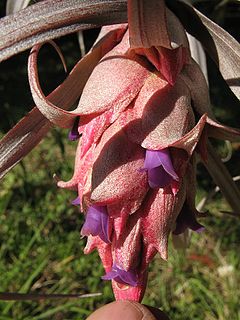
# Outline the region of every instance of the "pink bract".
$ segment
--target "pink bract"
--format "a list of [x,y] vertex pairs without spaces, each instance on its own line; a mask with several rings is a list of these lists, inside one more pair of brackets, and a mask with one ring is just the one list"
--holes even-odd
[[[129,43],[129,34],[127,29],[119,43],[100,60],[88,80],[81,96],[78,108],[80,119],[78,131],[81,135],[77,150],[74,175],[70,182],[58,182],[60,187],[77,189],[81,202],[81,209],[87,213],[88,234],[88,240],[85,250],[85,254],[97,249],[106,273],[103,279],[111,280],[116,299],[126,299],[140,301],[143,297],[147,282],[147,272],[149,264],[158,251],[162,259],[166,260],[168,256],[168,240],[170,233],[180,234],[188,228],[198,231],[203,227],[196,220],[198,213],[195,207],[195,156],[197,152],[206,160],[206,143],[208,136],[221,137],[233,137],[237,132],[230,128],[220,125],[214,118],[211,112],[207,84],[199,66],[191,59],[184,30],[181,28],[183,43],[177,48],[152,47],[148,48],[132,48]],[[94,222],[93,232],[89,223],[88,216],[92,208],[104,207],[109,216]],[[109,233],[107,238],[102,235],[104,229]],[[194,75],[198,80],[197,84],[192,81]],[[104,228],[100,227],[101,222],[105,223]],[[98,235],[94,230],[100,230]]]

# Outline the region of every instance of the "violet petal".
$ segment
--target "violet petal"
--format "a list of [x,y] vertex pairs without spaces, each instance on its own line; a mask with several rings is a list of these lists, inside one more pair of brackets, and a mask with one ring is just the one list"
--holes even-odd
[[174,180],[179,180],[177,175],[173,167],[170,154],[168,148],[164,148],[166,149],[158,150],[146,150],[145,160],[144,165],[144,169],[152,169],[161,166],[163,166],[164,170],[170,175],[171,175]]
[[79,206],[80,204],[80,200],[79,196],[73,200],[72,200],[71,204],[72,202],[72,205]]
[[170,184],[172,181],[173,180],[171,176],[164,170],[162,166],[160,167],[159,167],[148,170],[148,178],[149,186],[152,188],[163,188]]
[[133,287],[136,287],[138,283],[137,280],[137,276],[135,272],[131,270],[127,271],[124,270],[115,264],[113,264],[112,268],[113,269],[105,274],[107,275],[102,276],[102,279],[105,280],[113,280],[113,279],[117,282],[123,284],[127,284]]
[[179,179],[173,167],[170,154],[168,149],[166,148],[167,149],[157,150],[146,150],[146,154],[145,158],[144,167],[143,169],[148,171],[148,178],[149,184],[151,188],[156,188],[158,187],[163,188],[170,184],[171,184],[172,180],[174,180],[178,181]]
[[195,232],[200,233],[205,230],[204,226],[203,226],[197,221],[194,213],[190,210],[186,204],[185,203],[180,213],[177,218],[176,223],[176,227],[174,231],[173,230],[173,234],[177,235],[181,234],[188,228]]
[[71,141],[74,141],[79,139],[80,135],[78,131],[79,117],[76,117],[76,118],[74,122],[73,126],[68,135],[68,139]]
[[110,280],[115,279],[118,275],[116,271],[111,271],[107,272],[104,276],[100,277],[104,280]]
[[195,224],[196,225],[193,225],[189,226],[190,229],[195,232],[200,233],[204,231],[205,231],[205,227],[196,221]]
[[86,236],[92,235],[95,236],[99,236],[104,242],[108,243],[110,242],[109,237],[108,230],[109,220],[106,206],[100,206],[94,205],[90,207],[89,208],[87,212],[85,222],[83,226],[81,231],[81,235]]
[[168,149],[163,149],[158,151],[158,157],[161,159],[162,165],[164,169],[173,179],[177,181],[179,180],[178,176],[173,167],[171,157]]
[[150,150],[146,150],[144,165],[144,169],[152,169],[162,165],[162,161],[161,160],[158,156],[158,152],[160,151]]

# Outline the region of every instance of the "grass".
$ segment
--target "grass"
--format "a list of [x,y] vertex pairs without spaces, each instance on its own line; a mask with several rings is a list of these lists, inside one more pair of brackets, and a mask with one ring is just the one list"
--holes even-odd
[[[46,300],[39,302],[0,302],[0,319],[35,319],[84,319],[97,307],[113,300],[110,284],[100,280],[103,270],[96,252],[86,256],[83,253],[85,239],[80,239],[79,232],[83,219],[77,208],[71,206],[71,200],[76,196],[74,192],[57,189],[52,177],[55,172],[65,180],[71,176],[76,143],[66,141],[66,131],[58,131],[54,130],[24,161],[5,177],[0,193],[0,229],[1,244],[0,255],[0,290],[25,293],[29,292],[54,293],[88,293],[101,292],[103,296],[83,299]],[[231,216],[220,214],[220,210],[227,210],[227,203],[218,195],[207,207],[211,213],[202,221],[207,230],[201,234],[192,235],[189,248],[185,252],[177,250],[170,244],[169,262],[164,262],[157,256],[150,267],[148,288],[145,296],[144,303],[161,308],[168,313],[172,320],[189,319],[203,320],[224,319],[240,320],[239,307],[239,289],[237,285],[240,281],[239,268],[240,261],[238,253],[239,239],[239,220]],[[65,149],[63,153],[59,139],[64,143]],[[204,193],[203,189],[199,189],[199,199]]]
[[[104,272],[95,254],[87,256],[83,255],[84,240],[80,239],[79,232],[82,220],[78,210],[70,204],[71,199],[75,197],[74,193],[57,189],[51,175],[56,171],[64,176],[70,176],[70,170],[73,160],[73,153],[75,146],[67,147],[68,159],[62,154],[53,135],[50,135],[40,147],[27,157],[22,166],[17,167],[4,179],[1,194],[1,213],[0,217],[1,233],[0,266],[0,291],[14,291],[25,293],[31,291],[49,293],[57,292],[62,293],[69,293],[108,292],[108,300],[112,299],[110,288],[104,288],[99,276]],[[55,301],[49,306],[49,302],[33,303],[22,303],[4,302],[0,304],[1,315],[16,319],[25,319],[29,318],[44,319],[57,314],[60,320],[60,314],[68,314],[70,317],[77,313],[83,316],[96,306],[98,299],[92,299],[73,301]],[[56,167],[62,163],[62,171]],[[67,311],[63,312],[66,305]],[[35,176],[31,172],[36,172]]]

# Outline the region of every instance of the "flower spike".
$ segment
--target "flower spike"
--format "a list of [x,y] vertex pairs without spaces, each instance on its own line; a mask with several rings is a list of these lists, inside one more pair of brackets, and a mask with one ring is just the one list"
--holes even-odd
[[[52,124],[71,129],[69,137],[72,141],[79,138],[76,155],[74,173],[69,182],[57,181],[58,186],[75,190],[79,196],[71,202],[85,212],[85,220],[80,233],[87,237],[86,254],[96,248],[105,270],[104,280],[111,280],[115,298],[141,301],[146,288],[149,264],[158,252],[163,260],[168,260],[168,235],[181,235],[185,241],[189,228],[200,233],[204,227],[196,220],[199,215],[195,207],[196,185],[196,159],[199,155],[235,212],[239,212],[240,202],[240,193],[228,172],[207,140],[213,138],[240,141],[240,130],[225,126],[217,121],[211,108],[208,84],[201,70],[201,63],[193,60],[185,29],[197,35],[220,68],[223,75],[235,93],[239,96],[240,47],[232,37],[192,7],[179,1],[150,0],[87,0],[80,2],[76,0],[46,0],[0,20],[0,61],[35,44],[29,58],[29,83],[36,106],[0,143],[0,176],[5,173],[37,144],[47,132]],[[64,82],[46,98],[42,92],[38,76],[37,59],[42,42],[73,31],[103,24],[109,25],[102,28],[96,43],[87,55],[80,60]],[[75,110],[70,109],[80,96],[79,104]],[[23,6],[28,0],[17,0],[17,5]],[[128,3],[128,24],[126,10]],[[14,1],[8,0],[9,7]]]

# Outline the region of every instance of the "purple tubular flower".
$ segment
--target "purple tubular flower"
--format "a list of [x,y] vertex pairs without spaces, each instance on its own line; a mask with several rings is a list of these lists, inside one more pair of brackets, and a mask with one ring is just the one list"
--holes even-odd
[[87,210],[85,222],[81,230],[81,235],[86,236],[92,235],[93,236],[98,236],[105,242],[110,244],[108,228],[109,224],[109,220],[106,206],[101,206],[93,205]]
[[176,223],[176,227],[174,231],[173,230],[173,234],[178,235],[182,233],[188,228],[198,233],[200,233],[205,230],[204,226],[197,222],[195,215],[188,207],[185,203],[180,213],[177,218]]
[[79,196],[73,200],[72,200],[71,204],[72,202],[72,205],[79,206],[80,204],[80,200]]
[[124,284],[131,285],[129,286],[135,287],[138,285],[137,278],[137,276],[135,272],[131,270],[127,271],[124,270],[118,266],[114,263],[112,267],[112,270],[106,273],[107,274],[101,277],[104,280],[114,280],[119,283]]
[[145,158],[144,167],[143,169],[148,171],[148,181],[151,188],[163,188],[169,185],[173,180],[178,181],[179,179],[173,167],[169,151],[166,147],[166,149],[158,150],[157,151],[153,150],[146,150],[146,154]]
[[78,131],[79,117],[76,117],[76,118],[74,122],[73,126],[68,135],[68,139],[71,141],[74,141],[79,139],[80,135]]

